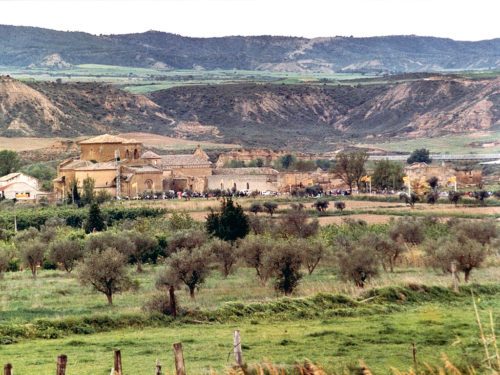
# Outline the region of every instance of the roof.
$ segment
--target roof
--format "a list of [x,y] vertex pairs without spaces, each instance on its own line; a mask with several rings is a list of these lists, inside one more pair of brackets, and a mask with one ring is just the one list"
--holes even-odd
[[141,157],[143,159],[159,159],[163,158],[159,155],[151,151],[145,151]]
[[81,160],[77,159],[77,160],[70,161],[70,162],[60,167],[60,170],[73,170],[79,168],[85,167],[95,164],[90,161],[86,160]]
[[198,166],[211,167],[212,163],[211,162],[200,157],[196,155],[190,154],[180,154],[176,155],[161,155],[162,161],[162,167],[175,166]]
[[80,144],[92,144],[113,143],[119,143],[123,144],[132,143],[141,143],[133,139],[128,140],[120,137],[108,134],[104,134],[104,135],[97,136],[80,142]]
[[14,187],[14,188],[20,185],[24,185],[23,189],[28,188],[31,190],[38,192],[40,191],[31,185],[24,182],[13,182],[13,183],[0,187],[0,191],[4,191],[8,189],[10,187]]
[[1,177],[0,178],[0,182],[9,181],[9,180],[18,176],[22,174],[18,172],[14,173],[12,173],[5,175]]
[[145,173],[161,173],[163,172],[159,169],[155,167],[148,165],[142,165],[138,166],[127,166],[123,168],[127,170],[138,174]]
[[115,161],[110,161],[112,162],[91,163],[90,161],[90,165],[89,165],[82,166],[74,169],[77,171],[85,171],[106,170],[112,170],[116,169],[116,165]]
[[260,167],[251,167],[247,168],[223,168],[215,169],[213,172],[214,175],[278,175],[279,173],[278,171],[272,168],[264,167],[258,168]]

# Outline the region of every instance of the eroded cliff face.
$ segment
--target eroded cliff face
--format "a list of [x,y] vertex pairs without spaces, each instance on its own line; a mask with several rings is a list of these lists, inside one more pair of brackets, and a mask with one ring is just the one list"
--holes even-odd
[[0,136],[60,136],[67,137],[72,136],[134,130],[149,131],[159,131],[169,127],[174,121],[165,115],[160,107],[144,96],[134,95],[109,86],[92,83],[58,84],[50,82],[33,82],[25,83],[3,75],[0,79]]
[[7,77],[0,78],[0,136],[47,136],[70,137],[103,133],[142,132],[176,136],[182,138],[240,144],[246,147],[282,148],[306,151],[318,144],[337,144],[347,139],[358,140],[371,137],[392,138],[412,138],[495,130],[500,129],[500,78],[485,80],[472,80],[449,76],[426,76],[394,82],[389,78],[385,84],[327,85],[308,84],[294,85],[278,85],[240,84],[179,87],[153,92],[145,96],[131,94],[113,87],[94,83],[77,83],[59,84],[47,82],[20,82]]

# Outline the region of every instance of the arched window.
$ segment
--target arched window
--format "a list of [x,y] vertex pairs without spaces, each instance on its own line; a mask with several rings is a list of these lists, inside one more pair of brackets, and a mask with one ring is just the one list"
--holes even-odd
[[128,149],[127,149],[125,153],[125,157],[126,159],[130,159],[130,153]]
[[145,181],[145,182],[147,189],[148,190],[152,190],[153,188],[153,181],[149,179]]
[[137,149],[134,149],[134,159],[138,159],[139,158],[138,151]]

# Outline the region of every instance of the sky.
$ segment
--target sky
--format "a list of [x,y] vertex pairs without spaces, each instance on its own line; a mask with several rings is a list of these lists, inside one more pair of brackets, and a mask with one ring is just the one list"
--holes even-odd
[[82,31],[94,34],[116,34],[140,32],[155,30],[180,34],[186,36],[206,37],[236,35],[279,35],[308,37],[347,36],[363,37],[386,35],[413,35],[444,37],[460,40],[482,40],[500,37],[498,18],[500,11],[500,0],[281,0],[64,0],[0,0],[0,24],[34,26],[66,31]]

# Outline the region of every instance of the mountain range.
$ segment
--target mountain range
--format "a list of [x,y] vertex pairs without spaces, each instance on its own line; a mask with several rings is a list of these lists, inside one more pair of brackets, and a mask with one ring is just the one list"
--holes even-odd
[[233,36],[213,38],[193,38],[155,31],[133,34],[111,35],[96,35],[80,32],[67,32],[31,27],[0,25],[0,66],[67,68],[79,64],[98,64],[165,69],[189,69],[212,70],[219,69],[262,70],[286,72],[366,72],[387,73],[410,72],[430,72],[456,70],[500,69],[500,39],[473,42],[457,41],[441,38],[413,36],[389,36],[362,38],[336,36],[309,39],[297,37],[269,36]]

